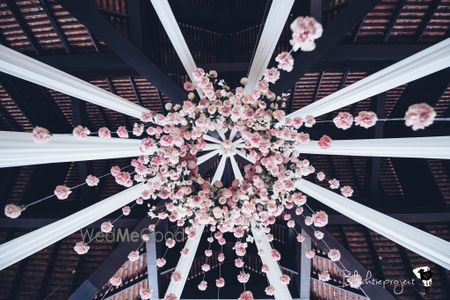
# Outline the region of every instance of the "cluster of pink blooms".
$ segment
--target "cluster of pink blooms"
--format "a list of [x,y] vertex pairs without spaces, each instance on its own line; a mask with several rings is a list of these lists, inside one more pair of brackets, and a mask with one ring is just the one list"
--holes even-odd
[[369,111],[360,111],[356,117],[353,117],[350,113],[346,112],[339,112],[333,120],[333,122],[337,128],[345,130],[350,128],[353,124],[353,122],[357,125],[367,129],[375,125],[378,119],[376,113]]
[[432,124],[433,124],[436,114],[435,110],[429,105],[425,103],[418,103],[420,104],[415,104],[409,107],[405,115],[405,125],[412,128],[415,131],[420,129],[424,129]]
[[290,27],[292,31],[292,38],[290,41],[294,51],[300,49],[303,51],[312,51],[316,48],[315,40],[321,37],[323,32],[322,25],[318,22],[312,17],[305,16],[307,17],[299,17],[295,19],[293,23],[291,23]]

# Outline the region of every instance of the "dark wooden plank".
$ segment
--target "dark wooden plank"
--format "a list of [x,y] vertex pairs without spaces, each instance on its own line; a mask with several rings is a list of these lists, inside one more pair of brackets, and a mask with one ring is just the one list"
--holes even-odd
[[330,23],[321,38],[317,40],[317,46],[315,50],[311,52],[299,52],[295,57],[296,62],[292,71],[284,74],[282,76],[275,85],[273,89],[275,93],[287,92],[303,74],[316,64],[336,46],[355,25],[371,10],[378,1],[372,0],[368,0],[366,1],[351,1],[339,16],[332,21]]
[[[151,60],[132,42],[115,29],[113,25],[107,20],[103,16],[89,1],[83,0],[61,0],[60,3],[75,17],[87,27],[99,38],[105,42],[111,50],[112,50],[126,62],[131,67],[156,86],[172,101],[178,103],[183,103],[185,92],[177,85]],[[158,37],[148,37],[157,41]]]

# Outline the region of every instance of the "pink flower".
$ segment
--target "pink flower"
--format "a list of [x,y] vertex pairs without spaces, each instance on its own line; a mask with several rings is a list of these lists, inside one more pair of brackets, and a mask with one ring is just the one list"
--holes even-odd
[[135,262],[135,261],[139,260],[139,251],[131,251],[128,256],[128,260],[131,262]]
[[75,138],[80,139],[84,139],[88,137],[86,136],[89,136],[91,132],[90,131],[87,127],[84,127],[80,125],[77,125],[73,130],[73,134]]
[[122,283],[122,275],[123,269],[119,269],[110,279],[109,282],[110,284],[116,287],[120,286]]
[[333,179],[328,181],[329,185],[331,189],[338,189],[340,184],[340,183],[337,179],[333,178]]
[[177,296],[175,294],[171,293],[172,294],[165,295],[164,300],[177,300]]
[[353,122],[353,117],[350,113],[346,112],[339,112],[337,116],[333,119],[333,121],[337,128],[345,130],[350,128],[352,126]]
[[193,83],[189,81],[186,81],[183,86],[183,87],[185,90],[191,92],[189,91],[194,91],[196,89],[196,85]]
[[299,135],[299,143],[304,144],[306,144],[310,142],[310,135],[307,133],[300,132]]
[[106,221],[101,224],[100,228],[103,233],[109,233],[111,232],[113,227],[114,227],[112,223],[110,221]]
[[241,283],[246,283],[248,282],[250,278],[250,274],[248,273],[243,272],[245,271],[241,271],[237,277],[238,281]]
[[325,174],[321,171],[317,173],[316,176],[319,181],[323,181],[325,178]]
[[225,283],[225,282],[224,278],[220,277],[222,278],[216,279],[216,287],[217,287],[219,288],[224,287]]
[[212,255],[212,250],[208,250],[210,249],[206,250],[205,249],[205,253],[204,251],[206,257],[211,257]]
[[272,249],[271,253],[272,259],[276,260],[274,261],[279,261],[281,259],[281,255],[276,249]]
[[21,215],[22,209],[21,207],[13,204],[9,204],[5,206],[4,211],[5,215],[10,218],[15,219],[19,217]]
[[99,181],[99,180],[96,176],[90,175],[88,175],[85,181],[87,185],[91,187],[96,186],[98,185]]
[[352,288],[359,289],[359,288],[362,284],[362,277],[358,274],[356,273],[347,277],[347,281]]
[[119,126],[116,132],[118,136],[118,137],[123,138],[128,138],[129,136],[128,131],[126,127],[127,126]]
[[144,111],[141,115],[140,121],[141,120],[143,122],[147,123],[152,121],[154,114],[153,112],[149,111],[145,112]]
[[314,222],[312,217],[308,216],[306,217],[305,218],[305,224],[308,226],[312,225],[313,223]]
[[292,34],[292,38],[289,43],[293,46],[293,50],[296,51],[300,49],[303,51],[311,51],[315,49],[315,40],[321,37],[323,30],[322,25],[318,22],[312,17],[305,16],[307,17],[298,17],[291,23],[290,27],[293,32]]
[[236,267],[238,268],[242,268],[244,264],[243,260],[239,258],[236,258],[234,262]]
[[88,252],[90,248],[86,243],[82,242],[77,242],[74,247],[74,251],[79,255],[83,255],[87,253]]
[[316,122],[315,118],[313,116],[309,115],[305,117],[304,122],[305,127],[309,128],[313,127],[313,126]]
[[263,264],[261,268],[261,272],[266,273],[270,272],[269,271],[269,267],[265,264]]
[[285,71],[290,72],[292,71],[294,63],[294,60],[290,53],[286,52],[280,52],[275,59],[276,62],[278,62],[278,68]]
[[341,256],[340,251],[336,249],[331,249],[328,253],[328,257],[334,262],[338,261],[339,259],[340,261]]
[[54,193],[59,200],[63,200],[67,199],[72,192],[69,187],[68,187],[64,185],[59,185],[55,187]]
[[45,144],[49,142],[52,136],[50,132],[45,128],[36,126],[33,130],[32,133],[33,141],[36,143],[41,144]]
[[325,149],[330,148],[332,143],[332,139],[328,136],[326,135],[324,135],[319,139],[318,144],[320,148]]
[[166,240],[166,243],[165,243],[168,248],[172,248],[174,247],[176,243],[174,239],[170,238]]
[[254,296],[253,296],[252,292],[248,291],[246,291],[242,293],[241,294],[238,299],[239,300],[254,300]]
[[328,223],[328,216],[326,212],[322,211],[318,211],[312,215],[313,223],[314,221],[314,226],[319,227],[323,227],[327,225]]
[[273,68],[267,69],[265,70],[264,75],[264,79],[269,82],[271,83],[275,83],[280,77],[280,73],[277,68],[271,67]]
[[290,277],[288,275],[284,274],[282,275],[281,275],[280,279],[281,283],[286,284],[284,285],[288,285],[290,281]]
[[172,281],[177,282],[181,280],[182,278],[182,276],[180,272],[176,271],[174,271],[171,276],[171,280],[174,280]]
[[124,206],[122,209],[122,213],[124,216],[128,216],[130,214],[131,210],[132,209],[128,206]]
[[158,258],[156,261],[157,267],[161,268],[162,267],[166,264],[166,260],[163,258]]
[[305,235],[304,237],[303,235],[299,233],[296,238],[298,242],[302,243],[305,239]]
[[410,106],[405,114],[405,125],[412,128],[415,131],[419,129],[424,129],[429,126],[433,124],[436,113],[432,107],[426,103],[415,104]]
[[312,259],[315,255],[315,252],[312,250],[307,250],[305,253],[305,255],[308,259]]
[[202,68],[198,68],[194,70],[192,74],[193,79],[198,82],[199,81],[201,81],[205,75],[205,73],[203,69]]
[[366,128],[366,129],[371,127],[375,125],[378,119],[376,114],[374,112],[366,111],[361,111],[355,119],[355,125],[357,125]]
[[136,123],[134,123],[133,128],[133,135],[134,135],[138,137],[142,135],[144,130],[144,126],[142,125],[140,125]]
[[139,294],[142,300],[146,300],[151,299],[152,294],[153,290],[151,289],[141,288],[139,292]]
[[346,197],[350,197],[352,196],[354,191],[353,190],[350,186],[343,186],[340,190],[343,196]]
[[266,295],[271,296],[273,296],[275,291],[275,288],[271,285],[269,285],[269,286],[265,288],[265,291]]
[[316,239],[320,240],[323,239],[324,235],[324,233],[320,231],[314,231],[314,235]]
[[285,112],[282,110],[277,110],[273,112],[273,115],[276,120],[280,121],[284,119],[285,117]]
[[198,284],[198,289],[201,291],[205,291],[207,288],[207,282],[203,280],[203,281],[200,282],[200,284]]
[[324,272],[319,273],[318,275],[318,279],[323,282],[326,282],[330,280],[331,278],[329,273],[324,271]]
[[217,260],[220,262],[223,262],[225,259],[224,253],[220,253],[218,256]]
[[103,127],[99,128],[98,132],[98,136],[103,139],[109,139],[111,138],[111,134],[110,130],[106,127]]
[[205,264],[202,265],[201,268],[203,272],[208,272],[210,269],[210,265],[205,263]]

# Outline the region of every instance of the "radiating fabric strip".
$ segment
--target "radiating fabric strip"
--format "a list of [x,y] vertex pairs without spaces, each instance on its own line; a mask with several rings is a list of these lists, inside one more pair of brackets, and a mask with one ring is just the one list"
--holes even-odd
[[287,285],[282,283],[280,278],[283,275],[277,262],[272,257],[272,247],[267,239],[267,235],[263,231],[258,229],[253,223],[251,229],[253,235],[258,252],[263,264],[267,265],[269,270],[266,275],[270,284],[275,288],[274,295],[275,299],[280,300],[285,300],[292,299],[290,292]]
[[0,245],[0,270],[4,269],[13,264],[61,240],[75,232],[119,209],[133,201],[140,196],[146,185],[142,183],[116,194],[58,221],[26,234]]
[[140,148],[141,140],[116,138],[106,139],[102,139],[98,137],[90,137],[80,140],[69,134],[55,134],[47,144],[38,144],[33,141],[32,133],[18,132],[0,131],[0,168],[53,163],[80,161],[117,158],[136,157],[141,155]]
[[450,136],[438,136],[434,137],[422,137],[400,138],[361,139],[353,140],[333,140],[330,148],[322,149],[315,140],[305,144],[298,144],[296,148],[299,153],[310,154],[335,155],[356,156],[379,157],[421,158],[444,159],[450,159]]
[[297,189],[327,206],[346,216],[364,226],[380,234],[394,242],[426,258],[447,269],[450,269],[450,243],[444,240],[395,219],[377,211],[310,182],[306,180],[301,180],[296,183]]
[[294,117],[296,116],[305,117],[309,115],[317,117],[368,98],[423,77],[443,69],[450,67],[450,38],[447,39],[396,63],[346,87],[306,106],[288,115],[288,117]]
[[4,46],[0,44],[0,71],[62,93],[112,110],[133,117],[140,119],[143,112],[148,112],[148,109],[134,103],[78,78],[20,53]]
[[283,29],[295,0],[274,0],[272,3],[256,50],[248,76],[248,82],[244,91],[246,94],[250,94],[256,86],[258,82],[262,77],[271,59]]
[[171,280],[169,286],[167,290],[166,295],[172,294],[176,295],[176,299],[180,299],[192,265],[194,259],[202,236],[205,225],[199,225],[195,228],[196,234],[196,238],[189,238],[186,242],[184,248],[190,249],[187,255],[180,255],[176,268],[174,272],[179,272],[181,275],[181,280],[177,281]]
[[[191,81],[195,82],[192,77],[192,73],[197,67],[190,51],[177,22],[168,1],[166,0],[150,0],[171,42],[187,73],[191,80]],[[197,91],[202,98],[203,94],[199,88],[197,88]]]

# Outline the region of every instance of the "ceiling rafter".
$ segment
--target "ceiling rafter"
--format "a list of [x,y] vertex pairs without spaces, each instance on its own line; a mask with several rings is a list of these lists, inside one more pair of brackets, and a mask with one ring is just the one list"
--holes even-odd
[[[136,46],[113,27],[111,23],[103,17],[101,13],[91,4],[85,0],[60,0],[60,4],[78,19],[90,30],[98,37],[104,41],[108,46],[128,64],[145,78],[157,87],[175,103],[181,103],[184,98],[184,91],[178,86],[151,60]],[[155,40],[157,37],[153,37]]]

